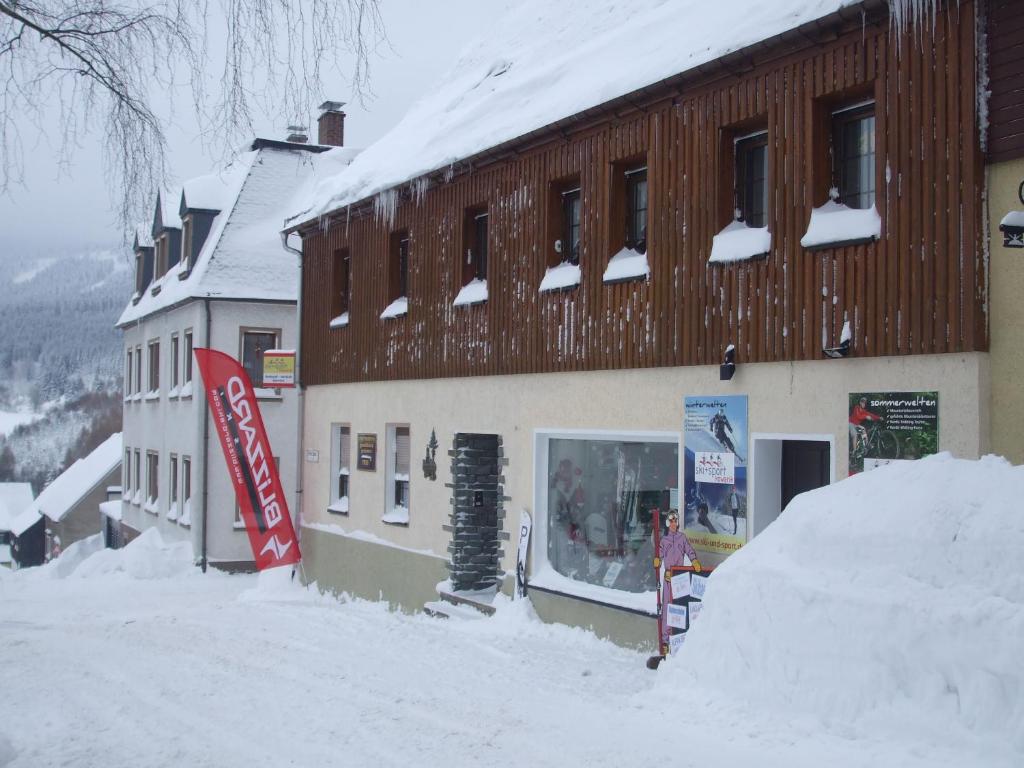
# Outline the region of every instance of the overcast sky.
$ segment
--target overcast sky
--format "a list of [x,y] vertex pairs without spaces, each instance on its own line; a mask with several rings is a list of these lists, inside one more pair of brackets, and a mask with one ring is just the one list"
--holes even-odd
[[[339,76],[327,75],[327,98],[346,101],[345,145],[363,148],[396,123],[416,99],[451,66],[463,48],[507,6],[511,0],[446,0],[430,3],[419,0],[380,0],[390,47],[383,46],[371,62],[373,100],[362,106],[351,97],[349,85]],[[41,136],[35,147],[26,139],[25,184],[0,197],[0,259],[10,255],[53,255],[99,245],[119,246],[120,237],[102,169],[99,136],[89,134],[82,137],[72,168],[58,169],[52,142],[60,136]],[[178,182],[207,172],[219,157],[207,154],[196,136],[197,128],[187,107],[178,108],[176,123],[167,127],[172,165]],[[284,139],[288,116],[266,115],[257,129],[257,135]],[[38,129],[29,125],[23,127],[24,137],[34,136]],[[315,115],[310,117],[311,137],[316,137]]]

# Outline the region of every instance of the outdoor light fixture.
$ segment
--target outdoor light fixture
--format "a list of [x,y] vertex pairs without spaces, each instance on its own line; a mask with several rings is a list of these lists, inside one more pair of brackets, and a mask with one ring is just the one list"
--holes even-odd
[[725,350],[723,363],[720,366],[720,381],[727,381],[732,379],[736,369],[735,358],[735,348],[733,344],[729,344]]

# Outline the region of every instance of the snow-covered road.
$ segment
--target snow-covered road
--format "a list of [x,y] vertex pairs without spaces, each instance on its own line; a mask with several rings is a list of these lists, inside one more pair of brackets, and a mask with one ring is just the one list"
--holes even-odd
[[790,720],[777,713],[753,713],[712,694],[681,691],[665,685],[670,676],[645,670],[643,656],[599,640],[585,631],[537,622],[526,603],[503,603],[496,618],[475,621],[441,620],[391,613],[381,603],[338,602],[282,581],[279,574],[260,577],[197,573],[176,550],[137,552],[99,552],[68,575],[53,567],[0,575],[0,765],[7,766],[425,766],[640,766],[651,760],[679,766],[958,766],[976,765],[978,755],[922,743],[852,738],[811,719]]

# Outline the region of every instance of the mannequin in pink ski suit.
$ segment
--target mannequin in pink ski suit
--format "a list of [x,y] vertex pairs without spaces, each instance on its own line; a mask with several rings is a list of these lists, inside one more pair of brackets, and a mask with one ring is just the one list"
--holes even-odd
[[[664,571],[663,596],[663,612],[668,611],[664,607],[672,602],[672,593],[670,568],[684,566],[687,556],[695,571],[700,572],[701,566],[694,550],[685,533],[679,530],[679,516],[677,510],[671,510],[668,515],[667,520],[669,531],[661,538],[658,554]],[[662,624],[662,642],[667,644],[671,631],[666,622]]]

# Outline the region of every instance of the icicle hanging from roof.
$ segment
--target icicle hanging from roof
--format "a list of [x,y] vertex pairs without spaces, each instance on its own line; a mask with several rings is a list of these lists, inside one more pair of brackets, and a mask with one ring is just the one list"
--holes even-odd
[[394,224],[398,200],[398,194],[396,189],[392,188],[384,190],[377,194],[374,200],[374,204],[375,220],[379,223],[383,223],[390,228]]
[[912,27],[929,21],[934,32],[938,10],[939,0],[889,0],[891,23],[896,34],[900,36]]

